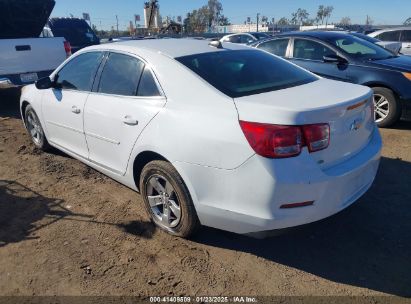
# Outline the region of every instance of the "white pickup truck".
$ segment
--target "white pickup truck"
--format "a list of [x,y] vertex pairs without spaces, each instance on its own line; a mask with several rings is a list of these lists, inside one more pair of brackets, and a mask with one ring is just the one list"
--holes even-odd
[[39,38],[44,26],[48,19],[55,4],[55,0],[0,0],[0,89],[17,87],[32,83],[41,78],[47,76],[64,61],[67,57],[71,55],[71,48],[69,43],[63,38],[58,37],[50,38]]

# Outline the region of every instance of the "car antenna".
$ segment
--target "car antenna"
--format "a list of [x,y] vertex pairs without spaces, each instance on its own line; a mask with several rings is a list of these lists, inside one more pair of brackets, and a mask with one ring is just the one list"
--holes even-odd
[[209,45],[216,48],[220,49],[224,49],[223,48],[221,41],[217,40],[218,41],[213,41],[209,42]]

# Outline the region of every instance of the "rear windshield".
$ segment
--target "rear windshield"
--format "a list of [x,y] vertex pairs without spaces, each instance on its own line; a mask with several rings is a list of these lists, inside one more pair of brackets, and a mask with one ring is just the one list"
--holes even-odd
[[228,50],[187,56],[176,58],[176,60],[185,65],[213,86],[230,97],[235,98],[267,92],[288,88],[312,82],[319,79],[315,76],[283,60],[265,52],[257,50]]
[[98,39],[90,27],[85,21],[81,20],[76,20],[65,19],[59,20],[53,22],[51,26],[54,37],[64,37],[73,46],[89,45],[98,43]]

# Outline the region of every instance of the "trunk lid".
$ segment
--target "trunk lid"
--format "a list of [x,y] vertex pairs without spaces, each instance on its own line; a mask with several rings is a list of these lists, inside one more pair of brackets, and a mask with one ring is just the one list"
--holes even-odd
[[322,169],[326,169],[339,163],[356,154],[367,145],[375,128],[374,119],[371,108],[372,102],[372,91],[367,87],[324,79],[304,85],[283,90],[238,98],[234,100],[237,108],[240,120],[252,122],[280,125],[302,125],[324,123],[330,124],[330,143],[327,149],[310,154]]
[[39,37],[55,5],[55,0],[0,0],[0,39],[6,39],[29,38]]

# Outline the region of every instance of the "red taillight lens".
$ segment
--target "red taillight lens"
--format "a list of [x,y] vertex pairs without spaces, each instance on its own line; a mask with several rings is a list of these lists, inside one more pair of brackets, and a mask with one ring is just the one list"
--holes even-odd
[[272,158],[280,158],[296,156],[301,153],[302,145],[302,132],[300,127],[290,126],[284,126],[264,124],[241,121],[240,122],[241,127],[249,143],[256,153],[262,156]]
[[320,124],[300,126],[289,126],[265,124],[244,121],[240,121],[240,125],[246,138],[253,149],[260,156],[271,158],[282,158],[298,156],[301,152],[303,146],[307,145],[310,152],[318,151],[328,147],[330,140],[330,129],[328,124]]
[[330,136],[330,128],[328,124],[316,124],[314,125],[306,125],[302,126],[302,128],[306,144],[310,152],[314,152],[319,151],[325,149],[329,146]]
[[66,56],[67,58],[71,56],[72,55],[72,51],[70,43],[68,41],[64,41],[64,47],[66,54]]

